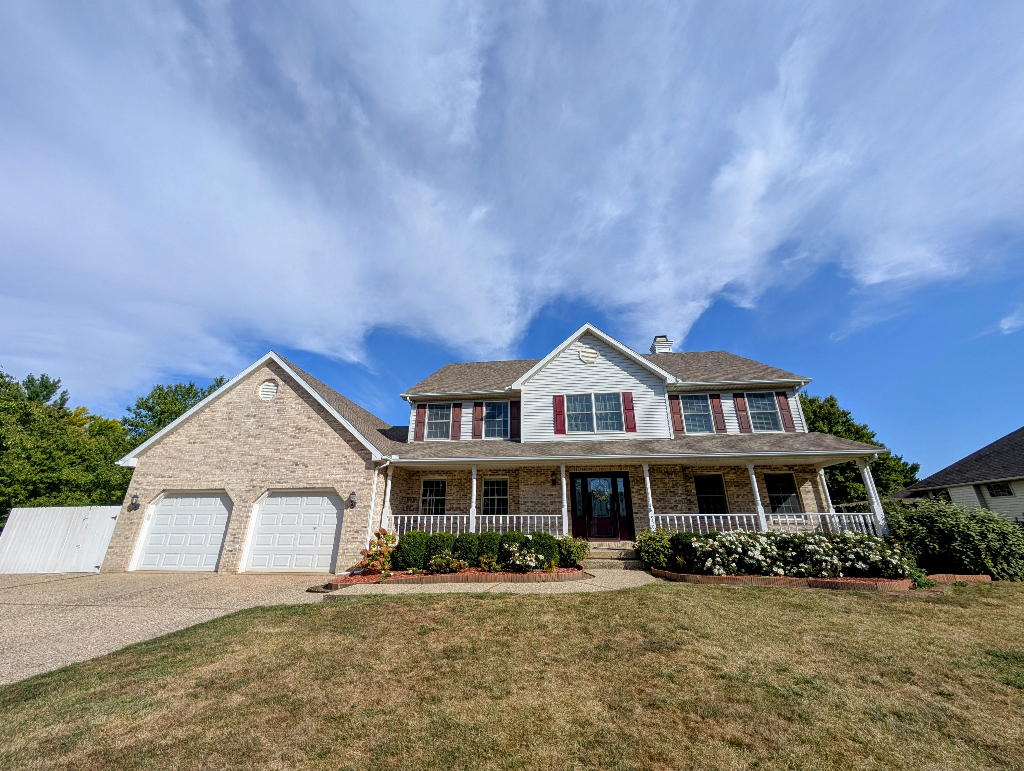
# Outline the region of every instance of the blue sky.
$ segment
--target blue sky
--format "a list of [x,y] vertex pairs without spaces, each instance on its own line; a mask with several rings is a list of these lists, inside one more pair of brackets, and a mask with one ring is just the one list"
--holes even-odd
[[896,451],[932,471],[1024,424],[1024,53],[1019,40],[1024,4],[1008,3],[340,3],[9,3],[0,7],[0,364],[17,377],[41,370],[63,378],[75,401],[112,416],[154,383],[235,373],[273,347],[393,423],[408,417],[396,394],[447,361],[540,356],[588,319],[642,352],[656,333],[668,333],[679,350],[725,349],[810,376],[812,393],[834,393]]

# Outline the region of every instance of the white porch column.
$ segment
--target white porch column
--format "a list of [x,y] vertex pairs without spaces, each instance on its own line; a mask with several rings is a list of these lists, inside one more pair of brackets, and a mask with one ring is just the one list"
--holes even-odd
[[471,492],[471,499],[469,513],[469,533],[476,533],[476,522],[477,508],[476,504],[477,498],[477,467],[473,466],[472,469]]
[[752,486],[759,528],[762,532],[766,532],[768,528],[764,509],[758,487],[753,462],[748,462],[747,465],[749,476]]
[[563,537],[570,534],[569,525],[568,503],[567,494],[567,486],[565,469],[565,465],[560,465],[561,483],[561,505],[562,531]]
[[653,503],[650,481],[648,464],[643,464],[644,479],[647,505],[647,511],[649,522],[649,529],[654,530],[655,526],[654,518],[655,514]]
[[384,504],[383,505],[381,521],[381,529],[390,530],[391,522],[391,514],[392,514],[390,501],[392,486],[392,480],[394,467],[389,465],[385,486]]
[[369,510],[367,535],[366,544],[366,548],[368,548],[372,537],[373,529],[373,520],[375,513],[375,503],[377,488],[377,484],[379,473],[379,466],[374,467],[370,509]]
[[827,484],[826,476],[823,468],[818,468],[817,471],[820,486],[824,496],[828,514],[829,514],[830,529],[838,533],[838,521],[835,516],[835,511],[834,507]]
[[858,458],[857,461],[868,496],[870,507],[875,518],[882,536],[888,536],[889,531],[883,507],[868,464],[864,458]]

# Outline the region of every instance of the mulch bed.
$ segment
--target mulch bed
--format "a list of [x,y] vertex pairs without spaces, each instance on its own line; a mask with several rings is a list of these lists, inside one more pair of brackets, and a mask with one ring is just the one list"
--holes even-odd
[[488,583],[507,582],[516,583],[559,582],[585,579],[593,577],[581,569],[559,568],[552,572],[546,571],[536,571],[525,573],[503,572],[487,572],[477,568],[471,568],[467,570],[451,574],[410,574],[405,571],[393,571],[389,577],[382,581],[381,575],[338,575],[327,584],[328,588],[334,589],[357,584],[423,584],[446,583]]
[[684,574],[656,569],[651,569],[652,575],[671,581],[711,585],[742,586],[750,585],[795,588],[818,588],[838,590],[855,590],[885,592],[894,591],[909,591],[914,583],[910,579],[856,578],[801,578],[778,576],[721,576],[694,574]]

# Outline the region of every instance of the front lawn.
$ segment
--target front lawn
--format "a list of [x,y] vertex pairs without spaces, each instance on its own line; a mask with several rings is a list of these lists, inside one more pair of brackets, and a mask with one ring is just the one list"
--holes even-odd
[[254,609],[213,621],[82,664],[0,688],[0,769],[403,769],[847,769],[950,769],[1021,768],[1024,729],[1024,585],[999,584],[949,588],[939,595],[888,596],[844,592],[658,584],[616,593],[549,595],[426,595],[354,598],[314,605]]

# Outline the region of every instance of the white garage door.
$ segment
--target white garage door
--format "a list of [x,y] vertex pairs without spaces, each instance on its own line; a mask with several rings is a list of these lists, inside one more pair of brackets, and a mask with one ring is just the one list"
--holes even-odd
[[178,494],[165,496],[158,505],[144,537],[144,543],[137,569],[149,570],[215,571],[230,513],[230,501],[224,496]]
[[256,571],[331,572],[334,566],[336,540],[342,518],[342,503],[337,495],[320,494],[292,494],[270,494],[259,507],[246,569]]

